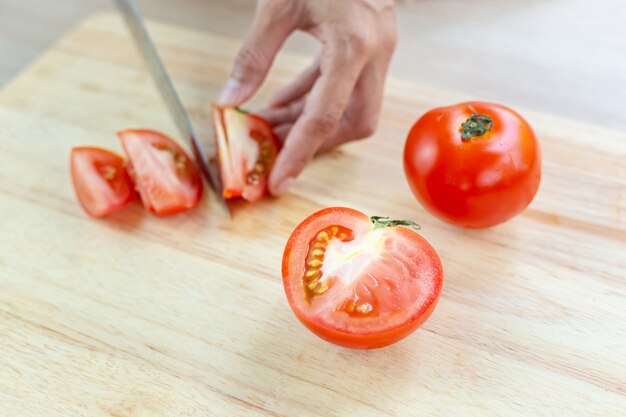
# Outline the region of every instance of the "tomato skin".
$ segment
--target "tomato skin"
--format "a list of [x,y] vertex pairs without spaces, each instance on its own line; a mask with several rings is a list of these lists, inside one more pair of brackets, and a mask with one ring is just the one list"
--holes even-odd
[[[408,136],[404,151],[404,163],[405,175],[414,194],[427,210],[446,222],[468,228],[485,228],[505,222],[523,211],[533,199],[538,189],[541,176],[541,158],[539,144],[531,127],[520,115],[508,108],[497,104],[481,102],[469,102],[431,110],[422,116],[413,126]],[[460,126],[473,114],[472,108],[479,114],[490,116],[493,122],[493,129],[482,135],[465,140],[461,138]]]
[[103,217],[126,206],[136,198],[134,187],[126,168],[124,158],[108,150],[96,147],[74,147],[71,152],[70,161],[71,173],[75,191],[81,205],[88,214],[94,217]]
[[202,180],[198,169],[193,161],[175,141],[160,132],[144,129],[129,129],[117,133],[129,160],[129,172],[138,190],[143,204],[146,209],[158,215],[168,215],[185,211],[197,205],[201,199],[203,191]]
[[[417,314],[415,318],[403,326],[395,328],[383,333],[377,333],[358,335],[343,333],[323,326],[313,321],[307,320],[296,312],[297,319],[311,331],[322,339],[339,346],[352,349],[376,349],[390,345],[399,341],[407,337],[420,327],[430,316],[434,310],[439,300],[439,294],[438,294],[430,303],[427,308]],[[292,310],[295,308],[291,306]]]
[[[427,320],[436,306],[441,293],[443,282],[443,269],[437,253],[425,239],[411,230],[401,227],[393,228],[392,237],[397,236],[411,242],[415,251],[411,256],[415,256],[426,269],[424,273],[432,286],[418,305],[403,305],[400,319],[394,324],[373,329],[365,323],[358,324],[364,318],[356,318],[352,324],[354,328],[349,331],[330,325],[327,320],[307,310],[308,306],[302,299],[301,270],[299,266],[304,260],[303,244],[309,241],[322,224],[334,224],[354,230],[359,233],[371,230],[372,224],[368,216],[358,211],[343,207],[331,207],[316,212],[300,223],[292,233],[286,245],[282,262],[282,272],[284,289],[291,309],[302,324],[319,337],[329,342],[343,347],[355,349],[372,349],[387,346],[408,336]],[[403,290],[408,291],[417,288],[408,285]],[[398,304],[403,302],[397,299]]]
[[274,133],[270,124],[260,117],[237,108],[221,107],[213,104],[212,109],[212,117],[215,130],[221,179],[223,184],[223,198],[228,199],[242,198],[250,202],[254,202],[259,200],[268,193],[268,180],[270,172],[280,147],[278,138]]

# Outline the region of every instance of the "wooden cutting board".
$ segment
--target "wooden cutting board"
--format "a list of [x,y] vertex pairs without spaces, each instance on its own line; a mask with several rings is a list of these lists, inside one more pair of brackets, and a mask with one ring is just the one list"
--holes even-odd
[[[519,109],[537,130],[544,156],[544,175],[540,190],[530,209],[514,220],[489,230],[464,230],[442,223],[425,212],[409,192],[401,167],[401,153],[406,133],[416,118],[431,107],[473,98],[390,79],[379,129],[373,138],[344,147],[314,160],[286,197],[253,205],[237,204],[233,221],[227,218],[211,196],[190,213],[164,218],[153,217],[137,204],[104,220],[89,219],[75,200],[67,166],[71,146],[91,143],[120,151],[115,131],[131,127],[147,127],[178,135],[117,15],[105,14],[85,21],[3,90],[0,99],[0,416],[227,416],[254,415],[289,416],[464,416],[624,416],[626,401],[626,133]],[[296,224],[315,210],[332,205],[352,206],[367,213],[414,219],[422,224],[422,233],[440,253],[445,271],[444,290],[438,307],[425,326],[397,345],[374,351],[351,351],[328,344],[306,330],[289,310],[281,285],[280,262],[285,241]],[[149,26],[197,127],[208,137],[207,107],[226,78],[238,43],[217,36],[154,23]],[[309,59],[281,54],[256,104],[305,66]]]

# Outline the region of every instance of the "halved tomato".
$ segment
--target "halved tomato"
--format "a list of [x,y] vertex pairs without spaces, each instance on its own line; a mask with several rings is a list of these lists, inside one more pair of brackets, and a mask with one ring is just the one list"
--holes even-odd
[[133,201],[136,196],[132,182],[126,170],[124,159],[120,156],[110,151],[95,147],[74,147],[71,152],[70,164],[74,187],[78,198],[82,206],[87,213],[95,217],[103,217],[123,207]]
[[223,184],[223,197],[229,199],[241,197],[250,202],[259,201],[267,192],[267,180],[279,149],[279,142],[269,123],[258,116],[246,112],[238,108],[223,108],[213,104],[212,110],[219,160],[220,171]]
[[194,207],[201,199],[203,188],[202,181],[198,168],[178,144],[166,135],[152,130],[125,130],[117,133],[130,162],[129,172],[133,179],[142,201],[146,209],[160,215],[177,213]]
[[400,226],[415,224],[409,221],[396,221],[378,217],[371,218],[360,212],[349,208],[333,207],[316,212],[298,225],[289,238],[283,255],[282,270],[284,288],[291,308],[302,323],[313,332],[329,342],[349,348],[366,349],[383,347],[406,337],[422,324],[433,311],[441,293],[443,278],[443,270],[439,257],[431,245],[415,231]]

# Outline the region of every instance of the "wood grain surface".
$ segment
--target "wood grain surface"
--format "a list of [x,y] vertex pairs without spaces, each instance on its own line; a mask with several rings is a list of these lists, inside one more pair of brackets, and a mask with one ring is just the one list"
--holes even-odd
[[[544,176],[536,199],[524,214],[502,226],[480,231],[461,230],[443,223],[426,214],[409,192],[400,163],[404,138],[413,121],[428,108],[472,97],[390,79],[379,129],[373,138],[346,146],[315,159],[285,198],[235,205],[234,221],[227,218],[211,196],[189,213],[167,218],[153,217],[136,204],[104,220],[92,220],[82,211],[73,194],[68,166],[70,147],[90,143],[120,151],[115,132],[128,127],[150,127],[178,136],[117,15],[98,15],[69,34],[0,93],[0,416],[7,416],[415,416],[623,416],[626,403],[626,133],[519,108],[535,128],[542,144]],[[292,228],[313,211],[331,205],[346,205],[369,213],[418,220],[423,234],[439,252],[446,272],[442,299],[430,320],[412,336],[388,348],[368,352],[345,350],[326,343],[308,332],[289,310],[282,288],[280,266],[283,247]],[[199,130],[208,137],[207,107],[227,76],[238,43],[227,38],[151,22],[150,27],[166,63]],[[309,63],[305,58],[282,54],[257,102]]]

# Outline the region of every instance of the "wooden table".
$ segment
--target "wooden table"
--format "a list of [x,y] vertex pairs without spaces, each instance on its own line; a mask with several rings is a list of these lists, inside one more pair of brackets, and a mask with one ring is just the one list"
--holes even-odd
[[[371,140],[351,144],[315,160],[283,199],[236,205],[234,221],[227,219],[211,196],[190,213],[164,218],[153,217],[136,204],[106,220],[95,220],[84,215],[73,194],[68,167],[70,147],[85,143],[121,150],[114,133],[121,128],[145,126],[177,134],[117,15],[99,15],[83,23],[0,92],[0,303],[0,416],[229,416],[252,415],[293,416],[407,416],[624,416],[626,401],[626,133],[519,108],[537,130],[544,156],[544,177],[536,200],[523,215],[501,226],[481,231],[463,230],[444,224],[425,213],[409,192],[400,163],[404,138],[412,122],[428,108],[468,97],[393,79],[389,82],[380,128]],[[314,210],[331,205],[347,205],[369,213],[419,220],[423,234],[440,253],[446,274],[441,302],[429,321],[412,336],[388,348],[367,352],[342,349],[320,340],[299,324],[287,305],[279,276],[283,245],[295,225]],[[238,42],[219,36],[153,23],[149,26],[198,129],[208,135],[207,107],[226,78]],[[290,79],[309,59],[283,53],[259,99]]]

